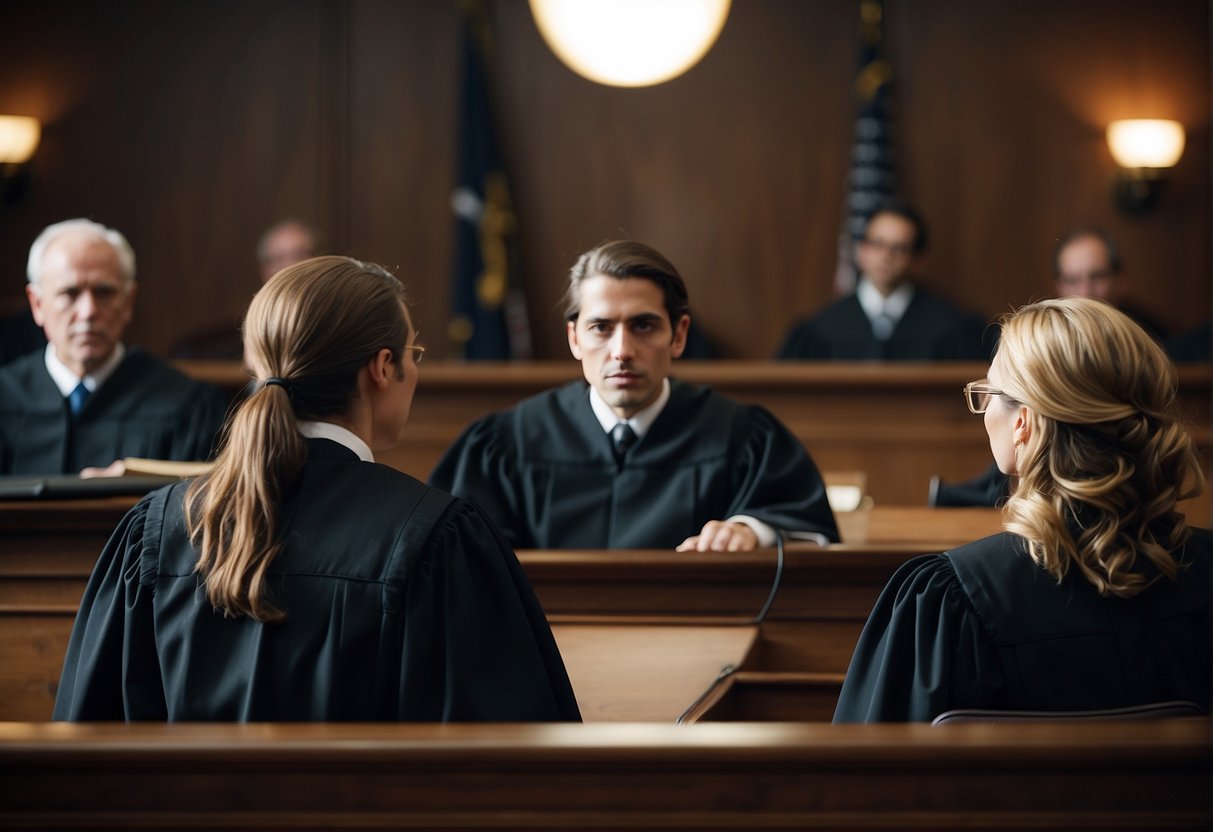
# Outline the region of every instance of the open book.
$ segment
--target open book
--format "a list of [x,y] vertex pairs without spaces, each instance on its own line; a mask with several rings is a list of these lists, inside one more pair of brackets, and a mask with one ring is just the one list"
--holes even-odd
[[124,476],[144,476],[148,475],[168,477],[185,478],[197,476],[209,470],[213,464],[209,462],[193,462],[164,460],[130,457],[123,459],[124,467]]

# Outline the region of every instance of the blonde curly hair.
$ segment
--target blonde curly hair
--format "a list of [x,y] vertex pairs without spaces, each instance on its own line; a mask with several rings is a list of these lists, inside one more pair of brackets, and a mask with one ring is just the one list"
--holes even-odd
[[1032,558],[1059,581],[1074,567],[1105,596],[1132,597],[1161,576],[1174,580],[1179,568],[1172,554],[1191,534],[1176,504],[1202,492],[1205,482],[1193,442],[1178,412],[1176,370],[1159,345],[1125,314],[1100,300],[1073,297],[1030,304],[1004,317],[997,358],[1005,397],[1028,407],[1030,432],[1016,459],[1018,479],[1005,510],[1005,529],[1026,538]]

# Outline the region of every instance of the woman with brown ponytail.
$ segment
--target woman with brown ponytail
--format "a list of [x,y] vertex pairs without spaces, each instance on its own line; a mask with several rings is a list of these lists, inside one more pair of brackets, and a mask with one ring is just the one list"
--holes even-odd
[[289,267],[269,280],[252,301],[244,326],[246,358],[260,384],[229,419],[221,454],[207,475],[153,492],[130,511],[107,544],[86,589],[66,657],[54,717],[69,720],[377,721],[560,720],[580,718],[569,682],[545,617],[509,546],[478,508],[374,462],[372,453],[395,445],[407,420],[424,348],[417,345],[401,283],[380,267],[343,257],[320,257]]
[[1188,526],[1177,504],[1202,492],[1203,477],[1192,440],[1180,422],[1175,371],[1158,344],[1127,316],[1099,300],[1067,298],[1029,305],[1006,317],[988,378],[965,386],[969,410],[983,415],[992,451],[1001,471],[1017,478],[1005,509],[1004,532],[945,553],[911,560],[893,576],[875,606],[856,647],[834,717],[836,722],[929,721],[946,710],[966,708],[1041,711],[1101,710],[1174,700],[1193,700],[1208,712],[1210,692],[1210,603],[1213,533]]

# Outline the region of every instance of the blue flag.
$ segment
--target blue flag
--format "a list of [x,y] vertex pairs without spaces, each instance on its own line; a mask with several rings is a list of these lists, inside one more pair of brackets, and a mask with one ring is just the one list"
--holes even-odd
[[452,357],[473,360],[499,360],[530,357],[530,341],[524,296],[512,282],[516,224],[507,180],[494,133],[486,72],[487,24],[481,4],[462,4],[462,92],[460,104],[458,178],[451,200],[456,220],[451,316],[448,331]]
[[891,90],[891,69],[884,55],[883,42],[883,0],[860,0],[860,36],[858,70],[855,81],[855,91],[858,102],[850,166],[844,208],[844,216],[839,238],[838,265],[835,281],[835,294],[844,295],[853,291],[856,279],[853,255],[855,243],[861,238],[868,220],[876,206],[896,193],[889,113]]

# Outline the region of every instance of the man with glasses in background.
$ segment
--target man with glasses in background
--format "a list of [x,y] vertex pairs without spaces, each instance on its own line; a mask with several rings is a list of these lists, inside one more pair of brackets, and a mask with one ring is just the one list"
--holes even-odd
[[880,360],[887,361],[988,360],[993,346],[984,342],[985,323],[915,285],[911,277],[919,270],[927,248],[927,230],[920,214],[907,204],[892,201],[883,204],[870,216],[863,236],[856,246],[855,257],[860,277],[856,292],[792,327],[777,357],[783,360]]

